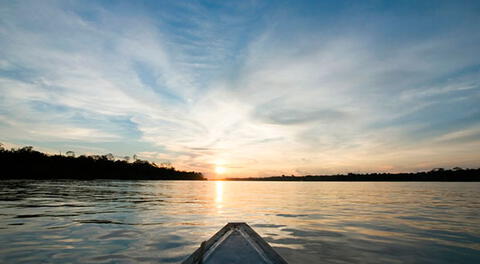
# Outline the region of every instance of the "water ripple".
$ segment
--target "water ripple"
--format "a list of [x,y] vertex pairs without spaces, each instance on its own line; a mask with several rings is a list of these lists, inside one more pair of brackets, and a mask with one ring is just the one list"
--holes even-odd
[[290,263],[329,263],[480,263],[480,183],[349,183],[321,182],[317,183],[225,182],[86,181],[24,181],[0,181],[0,263],[156,263],[179,263],[227,222],[240,221],[248,222],[259,233]]

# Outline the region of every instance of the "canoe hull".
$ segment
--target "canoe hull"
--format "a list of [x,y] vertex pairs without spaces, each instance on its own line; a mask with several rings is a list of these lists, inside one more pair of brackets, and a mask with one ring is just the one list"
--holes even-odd
[[200,263],[205,264],[228,263],[256,263],[283,264],[287,263],[281,256],[246,223],[229,223],[208,240],[202,243],[200,247],[182,263],[185,264],[196,264]]

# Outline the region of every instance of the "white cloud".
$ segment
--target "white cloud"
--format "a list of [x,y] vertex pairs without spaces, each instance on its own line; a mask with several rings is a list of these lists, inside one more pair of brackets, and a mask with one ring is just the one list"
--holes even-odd
[[[258,22],[247,14],[253,7],[239,7],[239,14],[227,14],[211,17],[206,9],[196,4],[179,3],[186,13],[173,16],[166,10],[152,18],[147,11],[113,12],[91,3],[82,6],[97,15],[91,21],[74,11],[84,3],[34,2],[5,4],[1,11],[0,69],[10,72],[0,78],[0,103],[4,111],[0,112],[3,138],[14,140],[112,142],[132,139],[118,132],[121,128],[132,129],[139,133],[133,140],[151,145],[152,149],[140,152],[143,156],[161,160],[171,160],[181,168],[209,171],[215,160],[223,160],[237,174],[316,172],[336,172],[336,170],[416,167],[412,147],[418,146],[419,153],[441,148],[445,152],[440,160],[446,160],[459,145],[451,145],[452,153],[437,142],[451,133],[463,133],[462,127],[459,132],[439,131],[434,139],[415,139],[411,134],[413,130],[429,126],[424,116],[417,122],[407,121],[403,124],[390,125],[389,120],[403,120],[447,99],[426,100],[433,96],[441,96],[460,91],[476,91],[479,81],[478,73],[468,73],[463,77],[448,77],[478,64],[478,59],[470,54],[478,49],[479,37],[448,31],[419,38],[400,40],[393,45],[383,39],[382,33],[378,28],[356,32],[346,27],[336,27],[334,32],[315,30],[299,22],[293,39],[285,35],[286,19],[276,19],[274,25],[253,28]],[[135,128],[98,126],[88,119],[77,123],[63,110],[42,111],[31,105],[36,102],[49,103],[104,120],[122,118],[133,124]],[[252,39],[249,30],[259,34]],[[380,25],[384,18],[374,17]],[[467,34],[471,28],[463,29]]]

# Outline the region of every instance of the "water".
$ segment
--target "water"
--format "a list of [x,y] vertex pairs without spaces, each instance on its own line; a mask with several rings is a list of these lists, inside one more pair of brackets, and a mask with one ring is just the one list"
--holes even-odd
[[423,182],[405,183],[369,182],[184,182],[162,181],[0,181],[0,263],[178,263],[196,249],[202,241],[207,239],[229,221],[246,221],[262,236],[290,263],[480,263],[480,183],[429,183]]

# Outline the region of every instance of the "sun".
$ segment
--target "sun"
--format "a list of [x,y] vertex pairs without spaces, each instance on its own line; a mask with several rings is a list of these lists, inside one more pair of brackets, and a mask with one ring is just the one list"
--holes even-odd
[[226,172],[226,168],[221,166],[216,166],[215,168],[215,172],[218,174],[222,174]]

